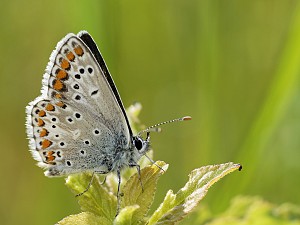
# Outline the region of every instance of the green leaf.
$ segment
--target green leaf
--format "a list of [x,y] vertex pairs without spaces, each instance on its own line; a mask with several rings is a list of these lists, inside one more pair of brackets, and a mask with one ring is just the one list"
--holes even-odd
[[87,225],[85,224],[94,225],[100,225],[98,224],[105,225],[110,225],[111,223],[110,221],[103,217],[101,217],[97,216],[92,213],[88,212],[82,212],[82,213],[75,215],[71,215],[58,222],[58,225]]
[[[133,205],[138,205],[140,206],[139,210],[135,211],[132,217],[132,224],[136,224],[141,221],[145,217],[148,212],[151,205],[154,199],[154,195],[156,191],[156,188],[159,177],[167,170],[168,166],[169,165],[161,161],[157,161],[155,165],[148,166],[142,169],[141,172],[141,182],[137,173],[130,177],[130,178],[124,186],[123,189],[124,197],[122,198],[121,207]],[[144,191],[142,191],[141,183],[142,181]],[[160,166],[161,168],[157,167]]]
[[121,210],[117,217],[115,218],[114,225],[127,225],[136,224],[133,222],[134,220],[133,216],[136,211],[136,210],[140,208],[138,205],[135,205],[131,206],[127,206]]
[[[87,192],[77,198],[82,211],[90,212],[101,217],[103,217],[112,222],[114,220],[116,212],[116,198],[112,193],[107,190],[104,185],[102,185],[97,175],[95,175],[92,184]],[[81,193],[87,188],[90,181],[91,181],[92,177],[91,175],[86,173],[71,175],[67,178],[66,184],[75,194]]]
[[230,162],[225,164],[207,166],[196,169],[191,172],[189,176],[189,180],[184,187],[175,194],[174,195],[172,190],[168,191],[168,192],[163,202],[150,218],[149,217],[148,225],[155,224],[174,224],[182,219],[196,207],[206,194],[209,188],[216,182],[226,175],[236,170],[241,168],[241,164],[235,164]]

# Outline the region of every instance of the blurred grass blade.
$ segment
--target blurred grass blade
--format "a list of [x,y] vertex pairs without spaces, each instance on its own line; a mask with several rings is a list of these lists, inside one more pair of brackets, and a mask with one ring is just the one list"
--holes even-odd
[[[299,76],[300,66],[300,8],[299,3],[294,13],[294,17],[291,23],[287,37],[286,44],[282,53],[282,56],[279,62],[278,68],[274,77],[273,82],[270,87],[265,101],[253,122],[252,126],[240,152],[240,154],[237,158],[237,160],[244,160],[243,164],[248,168],[247,173],[250,174],[243,179],[243,185],[249,185],[255,176],[257,167],[247,166],[247,163],[251,163],[255,162],[258,166],[258,160],[265,160],[260,156],[264,153],[263,149],[269,140],[282,116],[283,116],[292,97],[297,88]],[[242,188],[242,184],[238,187]]]
[[228,174],[236,170],[241,168],[241,165],[230,162],[224,164],[207,166],[196,169],[191,172],[189,176],[189,180],[184,187],[175,194],[174,195],[172,190],[169,190],[163,202],[150,218],[148,224],[148,225],[157,224],[174,224],[182,219],[195,208],[204,197],[211,186],[223,177]]

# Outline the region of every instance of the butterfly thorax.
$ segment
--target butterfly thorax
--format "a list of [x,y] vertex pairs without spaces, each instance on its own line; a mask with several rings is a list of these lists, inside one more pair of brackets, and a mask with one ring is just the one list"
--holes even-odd
[[149,140],[143,140],[142,138],[134,136],[133,138],[132,136],[132,141],[127,149],[118,148],[116,149],[114,158],[111,160],[112,164],[111,170],[109,171],[121,170],[127,167],[136,166],[140,158],[149,150],[149,146],[150,144]]

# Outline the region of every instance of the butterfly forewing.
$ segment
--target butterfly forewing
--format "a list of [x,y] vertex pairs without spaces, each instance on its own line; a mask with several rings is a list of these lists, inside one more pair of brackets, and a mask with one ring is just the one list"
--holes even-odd
[[56,49],[52,54],[44,76],[42,95],[32,102],[27,108],[27,131],[30,142],[30,147],[35,159],[39,161],[39,165],[47,168],[46,175],[53,176],[57,176],[74,173],[81,172],[85,170],[96,171],[106,171],[110,170],[111,162],[115,154],[116,149],[128,149],[130,144],[131,132],[120,98],[115,96],[115,92],[108,81],[91,51],[83,41],[77,36],[73,34],[69,34],[57,45]]
[[81,40],[87,45],[98,63],[101,69],[101,70],[106,78],[106,79],[109,84],[120,107],[126,120],[128,127],[130,135],[132,136],[132,132],[126,113],[120,96],[117,89],[111,76],[104,60],[96,44],[91,36],[85,31],[81,31],[78,35]]

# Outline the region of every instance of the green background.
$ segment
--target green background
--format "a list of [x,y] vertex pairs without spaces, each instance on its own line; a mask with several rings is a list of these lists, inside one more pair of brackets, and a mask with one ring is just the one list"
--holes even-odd
[[222,163],[230,161],[242,163],[242,172],[231,174],[213,187],[203,202],[217,214],[228,206],[231,198],[237,195],[260,195],[274,203],[290,202],[299,204],[300,164],[300,88],[299,77],[300,55],[300,14],[299,1],[256,1],[144,0],[123,0],[53,1],[14,0],[0,2],[0,96],[1,100],[0,123],[1,160],[0,165],[0,224],[53,224],[69,214],[79,213],[79,208],[73,194],[65,187],[63,178],[51,179],[44,177],[42,170],[36,166],[28,150],[25,129],[25,106],[40,94],[42,76],[50,55],[57,42],[69,32],[75,33],[86,29],[93,37],[99,46],[126,106],[135,101],[141,102],[143,106],[141,121],[148,125],[186,115],[193,116],[193,121],[165,126],[160,134],[152,134],[152,145],[155,151],[155,159],[163,160],[170,164],[168,172],[161,178],[155,203],[156,207],[168,189],[178,190],[187,180],[187,175],[192,169],[205,165]]

